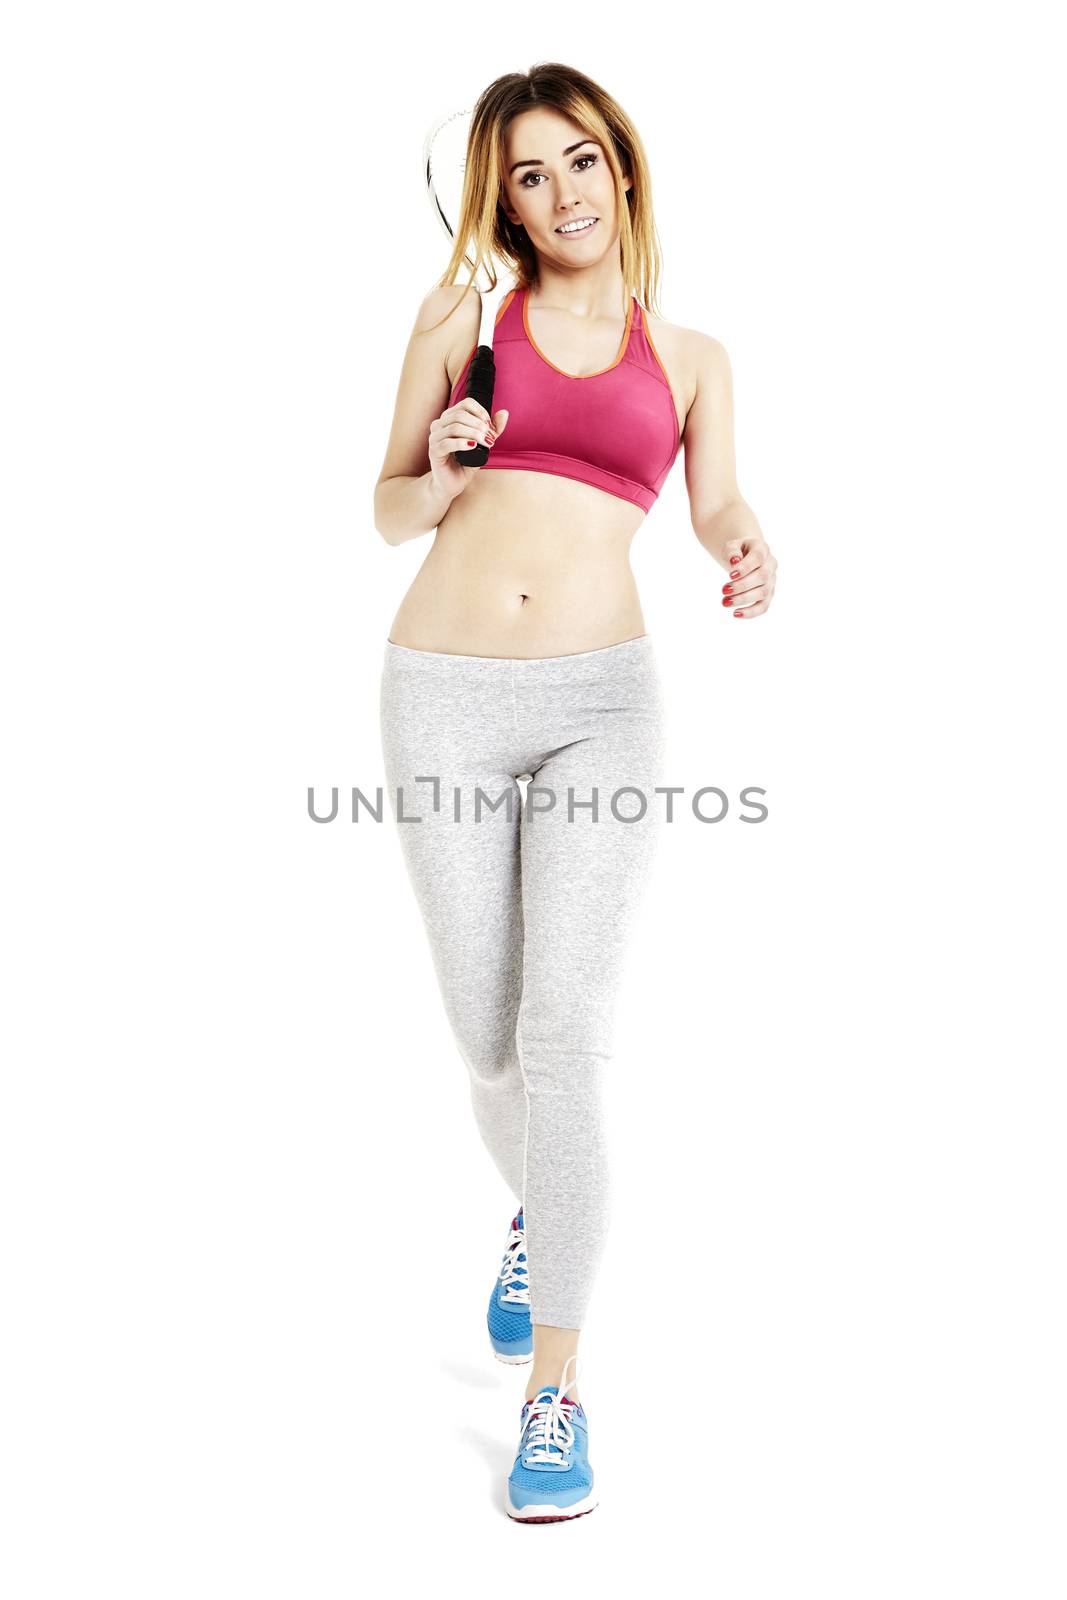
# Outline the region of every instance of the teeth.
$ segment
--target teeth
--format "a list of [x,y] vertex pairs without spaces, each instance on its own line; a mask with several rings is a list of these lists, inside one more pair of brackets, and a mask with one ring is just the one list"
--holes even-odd
[[569,232],[580,231],[593,225],[596,219],[588,219],[572,224],[564,225],[556,229],[556,231],[563,232]]

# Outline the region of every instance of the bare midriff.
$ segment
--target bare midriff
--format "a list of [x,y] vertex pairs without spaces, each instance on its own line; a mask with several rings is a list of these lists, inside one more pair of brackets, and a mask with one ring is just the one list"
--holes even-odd
[[642,507],[580,481],[544,473],[497,469],[471,469],[471,482],[452,503],[435,532],[434,542],[399,607],[388,635],[390,642],[417,650],[505,658],[538,658],[598,650],[642,635],[647,631],[628,555],[634,534],[647,515]]

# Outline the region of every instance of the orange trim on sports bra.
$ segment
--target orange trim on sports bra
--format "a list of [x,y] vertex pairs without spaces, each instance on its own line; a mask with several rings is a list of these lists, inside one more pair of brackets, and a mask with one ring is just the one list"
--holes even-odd
[[630,341],[634,308],[636,301],[631,294],[622,344],[614,360],[606,367],[589,374],[572,374],[557,366],[541,349],[532,335],[528,318],[529,289],[522,291],[522,315],[524,331],[531,345],[540,358],[556,371],[574,381],[580,381],[599,376],[614,369],[625,357]]

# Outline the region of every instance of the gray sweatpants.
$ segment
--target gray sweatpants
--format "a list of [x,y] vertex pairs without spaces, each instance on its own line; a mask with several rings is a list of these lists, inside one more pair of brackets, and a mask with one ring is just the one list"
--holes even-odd
[[[599,650],[546,658],[495,658],[422,651],[386,642],[379,704],[386,786],[407,870],[423,917],[448,1021],[469,1075],[473,1109],[482,1139],[524,1214],[533,1322],[581,1328],[608,1231],[610,1174],[602,1114],[603,1073],[613,1053],[614,1009],[634,920],[643,899],[663,818],[665,731],[662,687],[649,633]],[[531,776],[525,799],[516,778]]]

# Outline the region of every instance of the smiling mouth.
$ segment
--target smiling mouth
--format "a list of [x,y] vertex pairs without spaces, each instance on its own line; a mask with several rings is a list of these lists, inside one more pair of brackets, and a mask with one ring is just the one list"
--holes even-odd
[[587,219],[576,219],[581,221],[587,225],[575,228],[567,228],[566,232],[561,231],[563,225],[561,225],[554,230],[560,237],[571,237],[589,232],[598,222],[599,218],[594,217]]

